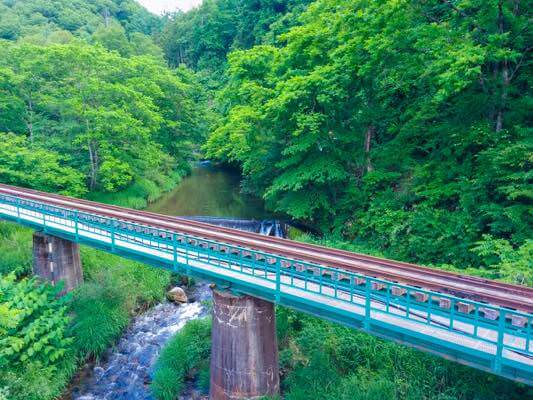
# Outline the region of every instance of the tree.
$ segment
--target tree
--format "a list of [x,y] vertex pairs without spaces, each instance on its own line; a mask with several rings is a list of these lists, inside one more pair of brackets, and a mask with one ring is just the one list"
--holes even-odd
[[119,23],[129,33],[138,32],[148,35],[161,30],[160,21],[158,17],[152,14],[133,0],[93,0],[89,2],[82,0],[46,0],[24,1],[0,0],[0,39],[16,40],[28,36],[44,38],[56,31],[67,31],[81,37],[86,37],[96,31],[101,24]]
[[[161,36],[161,43],[168,61],[172,65],[176,66],[183,64],[200,73],[204,81],[209,87],[216,88],[220,87],[220,77],[226,66],[226,57],[231,50],[240,49],[247,49],[266,40],[266,36],[270,31],[270,25],[283,16],[295,12],[300,12],[311,0],[283,0],[279,1],[265,0],[206,0],[198,7],[186,13],[175,13],[166,23]],[[277,33],[282,32],[281,26],[277,26]]]
[[41,190],[75,196],[81,196],[86,192],[83,175],[72,168],[65,166],[66,162],[56,153],[48,150],[31,148],[29,144],[25,138],[12,134],[0,133],[0,140],[2,144],[0,148],[0,182],[18,186],[29,187]]
[[159,60],[149,56],[122,57],[119,53],[77,42],[62,45],[38,46],[28,44],[12,45],[0,49],[0,104],[9,105],[0,111],[8,117],[1,121],[3,130],[26,136],[34,147],[66,155],[63,163],[86,176],[88,189],[113,192],[123,189],[142,177],[162,183],[164,177],[187,169],[191,151],[203,140],[209,119],[201,89],[192,75],[183,68],[172,72]]
[[529,60],[531,38],[524,6],[521,2],[486,1],[444,2],[320,0],[310,5],[288,32],[280,35],[274,44],[230,53],[227,86],[221,91],[219,107],[226,114],[206,145],[207,155],[241,165],[247,189],[262,194],[272,208],[310,222],[328,232],[340,233],[346,238],[363,241],[396,257],[421,262],[450,262],[464,264],[485,262],[470,249],[487,233],[520,247],[531,234],[531,216],[528,212],[531,160],[530,120],[528,114],[530,71],[525,68]]
[[92,37],[95,43],[101,44],[102,46],[111,51],[117,51],[121,56],[126,57],[130,55],[131,49],[125,30],[120,24],[115,22],[105,25],[101,25],[94,33]]

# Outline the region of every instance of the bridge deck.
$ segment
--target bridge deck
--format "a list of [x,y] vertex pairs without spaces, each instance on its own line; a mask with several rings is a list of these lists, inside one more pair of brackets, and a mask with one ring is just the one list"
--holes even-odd
[[[373,334],[398,341],[453,360],[533,385],[533,342],[531,338],[531,315],[488,305],[455,298],[369,277],[353,276],[329,269],[320,270],[318,277],[290,268],[284,268],[281,262],[270,263],[270,256],[240,248],[237,255],[232,254],[232,246],[226,246],[225,251],[208,241],[188,235],[163,239],[161,233],[149,236],[131,230],[109,229],[99,221],[73,218],[67,214],[29,204],[14,205],[2,200],[0,195],[0,216],[31,226],[44,229],[48,232],[126,256],[227,284],[242,292],[260,297],[354,327],[364,329]],[[393,287],[424,295],[424,302],[414,301],[412,296],[398,298],[390,294]],[[493,310],[500,318],[484,321],[479,312],[481,308]],[[459,313],[453,303],[475,307],[475,315]],[[437,308],[434,303],[443,299],[450,300],[453,305],[448,309]],[[362,288],[353,285],[358,279],[365,281]],[[512,324],[514,320],[520,321],[518,326]],[[330,278],[335,274],[336,280]]]

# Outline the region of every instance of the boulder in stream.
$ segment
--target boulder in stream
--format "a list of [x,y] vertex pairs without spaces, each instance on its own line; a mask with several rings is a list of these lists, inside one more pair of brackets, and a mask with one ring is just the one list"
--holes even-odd
[[187,295],[184,290],[180,287],[176,286],[167,292],[167,296],[168,300],[177,303],[187,303],[188,299]]

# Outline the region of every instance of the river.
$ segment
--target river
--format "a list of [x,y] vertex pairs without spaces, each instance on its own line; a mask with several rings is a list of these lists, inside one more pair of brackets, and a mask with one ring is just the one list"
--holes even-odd
[[[167,302],[162,303],[135,318],[116,346],[109,350],[99,362],[87,365],[75,380],[71,388],[70,396],[64,397],[76,400],[154,400],[149,388],[154,364],[162,347],[187,321],[207,315],[203,301],[210,298],[210,290],[205,282],[201,282],[194,287],[193,302],[181,305]],[[237,173],[219,168],[208,163],[203,163],[194,167],[191,174],[185,178],[176,188],[149,206],[147,210],[168,215],[183,216],[226,217],[248,229],[262,231],[266,225],[261,221],[273,217],[264,208],[262,200],[242,194],[240,190],[240,178]],[[180,399],[187,400],[204,399],[202,395],[190,384],[188,391]],[[245,220],[254,219],[252,224]]]
[[186,177],[176,188],[148,206],[147,210],[158,213],[177,216],[198,216],[221,217],[240,219],[254,219],[259,220],[271,218],[272,214],[267,212],[261,199],[243,194],[240,185],[240,175],[236,172],[215,166],[208,162],[203,162],[194,167],[190,175]]

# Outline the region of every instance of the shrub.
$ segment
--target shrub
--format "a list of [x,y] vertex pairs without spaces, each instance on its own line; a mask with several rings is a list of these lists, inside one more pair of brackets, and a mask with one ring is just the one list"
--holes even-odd
[[17,282],[14,274],[0,276],[0,368],[24,366],[27,362],[37,362],[46,367],[55,365],[63,359],[72,342],[72,338],[67,336],[66,332],[70,319],[67,315],[67,305],[68,297],[56,298],[61,286],[53,287],[47,284],[39,284],[33,279],[23,279]]
[[370,335],[285,309],[279,307],[278,314],[284,325],[281,335],[280,363],[283,376],[282,383],[286,400],[301,400],[315,398],[325,400],[417,400],[428,399],[449,400],[454,399],[469,400],[489,398],[496,400],[518,400],[527,397],[530,393],[526,387],[504,379],[423,353],[419,351],[371,336]]
[[24,279],[17,281],[14,274],[0,276],[0,389],[0,398],[4,397],[13,400],[43,400],[56,398],[76,367],[72,351],[73,338],[67,334],[70,320],[67,314],[67,304],[69,297],[57,297],[61,287],[53,287],[47,284],[38,284],[35,279]]
[[526,240],[519,248],[514,248],[510,242],[504,239],[497,239],[489,235],[484,235],[482,240],[478,242],[472,250],[479,255],[494,273],[494,278],[498,278],[516,284],[533,287],[533,240]]
[[208,389],[208,371],[208,363],[211,345],[211,320],[207,318],[205,319],[191,321],[186,324],[181,331],[174,336],[163,349],[156,363],[154,377],[151,387],[153,395],[159,400],[174,400],[184,388],[184,382],[187,377],[194,377],[200,374],[201,380],[201,386],[204,390]]

